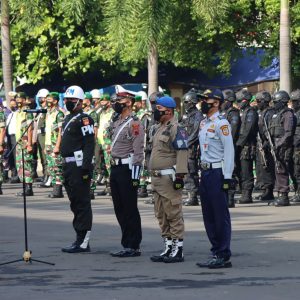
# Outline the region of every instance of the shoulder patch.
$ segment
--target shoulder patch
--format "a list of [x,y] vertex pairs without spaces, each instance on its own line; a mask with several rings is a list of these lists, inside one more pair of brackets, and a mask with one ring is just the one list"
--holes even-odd
[[179,126],[178,125],[176,136],[172,144],[175,150],[184,150],[188,149],[187,138],[188,140],[188,135],[185,129]]
[[229,134],[229,129],[228,125],[224,125],[220,127],[221,130],[223,135],[226,136],[230,135]]
[[138,134],[139,136],[140,130],[140,124],[137,122],[133,122],[132,125],[132,129],[133,135],[137,136]]

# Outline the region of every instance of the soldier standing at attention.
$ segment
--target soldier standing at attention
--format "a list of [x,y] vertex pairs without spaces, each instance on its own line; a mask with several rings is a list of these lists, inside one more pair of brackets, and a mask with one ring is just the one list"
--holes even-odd
[[[33,178],[32,162],[33,158],[32,152],[33,150],[32,146],[33,128],[32,120],[34,119],[33,114],[22,111],[26,108],[26,94],[23,92],[19,92],[16,99],[18,109],[16,113],[16,139],[17,143],[16,152],[16,167],[18,171],[18,175],[22,183],[23,180],[23,167],[25,172],[25,190],[26,196],[33,196],[33,192],[32,188]],[[22,148],[24,155],[24,166],[22,160]],[[22,196],[24,192],[21,192],[16,195]],[[26,129],[28,131],[23,135]],[[30,124],[30,127],[27,129]]]
[[140,249],[140,245],[142,238],[141,221],[137,203],[137,192],[139,185],[139,180],[144,158],[144,132],[143,127],[140,121],[132,112],[132,107],[134,103],[134,95],[128,92],[117,93],[117,98],[113,108],[119,115],[118,119],[110,126],[112,126],[111,163],[111,170],[110,179],[111,193],[116,217],[121,228],[122,234],[121,244],[125,248],[120,251],[112,252],[111,255],[115,257],[133,257],[141,255]]
[[2,191],[3,175],[3,159],[4,145],[6,133],[6,119],[2,103],[1,102],[0,109],[0,195],[4,194],[3,193]]
[[46,128],[45,145],[47,161],[47,165],[48,171],[52,179],[53,189],[52,193],[48,195],[51,198],[63,198],[62,187],[63,182],[62,169],[62,158],[60,154],[61,136],[62,126],[64,118],[64,113],[60,110],[59,105],[59,93],[53,92],[48,94],[47,101],[47,107],[48,109],[46,117]]
[[89,241],[92,224],[92,214],[90,192],[90,185],[93,169],[92,159],[94,154],[94,148],[95,144],[93,119],[82,111],[82,102],[85,96],[83,90],[78,86],[70,86],[65,93],[65,101],[66,107],[70,114],[66,116],[63,124],[61,145],[60,152],[63,159],[63,167],[64,185],[70,201],[70,208],[74,215],[73,222],[73,227],[76,233],[76,241],[70,246],[62,248],[63,252],[71,253],[86,252],[90,251]]
[[[95,140],[96,141],[97,134],[98,130],[98,116],[94,108],[92,108],[92,97],[91,93],[86,92],[85,94],[85,98],[83,101],[82,107],[84,112],[92,118],[94,122]],[[95,199],[95,197],[94,193],[96,189],[97,179],[97,174],[95,166],[94,165],[93,176],[91,180],[91,188],[90,192],[91,200]]]
[[156,126],[152,144],[152,150],[150,158],[149,166],[154,199],[154,204],[155,214],[158,220],[161,231],[161,235],[164,241],[164,250],[160,255],[156,255],[149,258],[154,262],[176,263],[184,261],[183,249],[184,223],[182,209],[182,190],[184,186],[184,175],[188,173],[187,161],[188,155],[187,134],[184,128],[179,127],[178,121],[174,116],[174,110],[176,106],[174,99],[168,96],[164,96],[156,101],[156,107],[154,111],[154,120],[160,123]]
[[201,105],[202,112],[207,117],[200,123],[199,143],[200,141],[201,159],[200,167],[201,169],[201,177],[199,190],[204,223],[207,235],[212,246],[211,248],[212,258],[208,262],[196,264],[200,267],[204,267],[213,269],[218,268],[227,268],[232,266],[230,261],[231,253],[230,247],[231,237],[231,221],[228,206],[228,193],[231,183],[234,166],[234,148],[230,125],[228,121],[219,113],[220,107],[224,100],[222,92],[218,90],[207,90],[202,95],[203,101]]

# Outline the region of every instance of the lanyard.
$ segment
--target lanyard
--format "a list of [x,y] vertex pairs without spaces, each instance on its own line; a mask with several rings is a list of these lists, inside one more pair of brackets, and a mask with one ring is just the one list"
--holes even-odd
[[78,114],[69,120],[69,121],[64,128],[62,132],[62,137],[69,126],[71,122],[80,116],[80,113],[78,113]]
[[111,148],[111,150],[114,146],[119,136],[122,131],[126,126],[127,125],[129,124],[132,119],[132,117],[128,119],[121,127],[117,133],[113,141],[112,140]]

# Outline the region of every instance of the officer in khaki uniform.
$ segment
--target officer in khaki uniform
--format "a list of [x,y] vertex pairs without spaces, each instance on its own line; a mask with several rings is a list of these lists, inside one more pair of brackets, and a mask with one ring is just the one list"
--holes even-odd
[[141,255],[140,249],[140,245],[142,238],[141,221],[137,203],[137,192],[139,185],[139,180],[144,158],[144,132],[143,127],[140,121],[132,112],[132,106],[134,102],[134,95],[128,92],[117,93],[117,99],[113,106],[114,110],[120,115],[112,124],[111,165],[110,182],[111,192],[115,213],[122,232],[122,238],[121,243],[124,248],[120,251],[110,253],[115,257],[133,257]]
[[184,185],[183,176],[188,173],[188,157],[187,134],[184,128],[180,127],[174,115],[174,111],[176,104],[173,98],[165,96],[157,100],[154,112],[154,119],[159,122],[155,129],[155,133],[153,137],[152,148],[149,165],[154,199],[155,214],[158,220],[165,246],[164,251],[159,255],[152,256],[151,260],[155,262],[163,262],[167,263],[180,262],[184,261],[183,250],[183,245],[184,225],[182,209],[182,189]]

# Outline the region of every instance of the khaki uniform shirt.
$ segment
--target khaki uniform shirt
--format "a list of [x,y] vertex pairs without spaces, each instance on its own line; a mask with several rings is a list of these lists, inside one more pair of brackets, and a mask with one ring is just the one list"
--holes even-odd
[[179,125],[175,117],[165,124],[161,124],[161,123],[156,126],[156,130],[154,134],[152,144],[152,150],[149,164],[150,170],[160,170],[169,169],[176,166],[176,173],[183,174],[188,173],[188,168],[187,164],[188,160],[188,149],[178,150],[174,149],[172,143],[175,139],[177,134],[177,129]]
[[[140,121],[137,117],[131,115],[123,119],[120,118],[112,124],[113,128],[112,127],[113,132],[112,141],[114,141],[120,129],[122,130],[119,135],[114,145],[111,150],[111,154],[113,158],[128,158],[129,154],[133,154],[132,163],[133,165],[142,166],[144,158],[144,130],[142,125]],[[122,126],[127,122],[129,118],[133,118],[126,126],[122,129]]]

